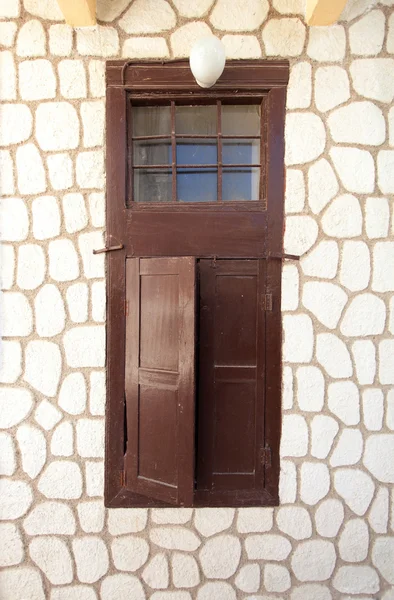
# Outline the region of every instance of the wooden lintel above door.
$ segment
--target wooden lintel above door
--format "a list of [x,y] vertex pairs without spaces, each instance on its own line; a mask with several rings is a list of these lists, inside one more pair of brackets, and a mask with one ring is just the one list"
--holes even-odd
[[335,23],[339,18],[346,5],[346,0],[307,0],[306,7],[306,23],[311,26],[326,26]]
[[96,25],[96,0],[58,0],[59,7],[63,13],[66,23],[73,27],[87,27]]
[[[334,24],[338,19],[346,4],[346,0],[307,0],[306,9],[306,24],[313,26],[319,26]],[[58,0],[58,3],[68,24],[74,27],[96,26],[96,0]]]

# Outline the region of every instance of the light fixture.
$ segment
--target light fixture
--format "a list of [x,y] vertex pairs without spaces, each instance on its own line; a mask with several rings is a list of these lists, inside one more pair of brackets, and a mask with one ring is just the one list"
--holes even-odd
[[192,47],[190,55],[190,67],[198,85],[204,88],[212,87],[216,82],[224,70],[225,62],[225,49],[223,43],[216,37],[211,35],[199,39]]

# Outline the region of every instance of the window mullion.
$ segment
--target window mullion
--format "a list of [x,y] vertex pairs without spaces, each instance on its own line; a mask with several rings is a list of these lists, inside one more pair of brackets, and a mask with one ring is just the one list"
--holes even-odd
[[177,202],[177,177],[176,154],[176,148],[175,125],[175,102],[171,100],[171,135],[172,157],[172,202]]
[[128,165],[126,173],[127,179],[127,185],[128,187],[126,199],[126,206],[131,206],[131,202],[135,200],[134,195],[134,178],[133,174],[134,152],[134,144],[132,136],[133,134],[133,106],[131,101],[129,101],[127,107],[127,124],[128,122],[127,131],[127,142],[128,150],[127,154],[128,160]]
[[267,207],[266,180],[266,168],[268,127],[267,118],[267,104],[265,96],[262,100],[260,107],[260,165],[259,192],[259,200],[265,204],[264,209],[268,208]]

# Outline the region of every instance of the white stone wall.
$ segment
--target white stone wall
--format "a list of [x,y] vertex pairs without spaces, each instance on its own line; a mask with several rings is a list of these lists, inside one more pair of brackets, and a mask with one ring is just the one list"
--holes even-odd
[[[2,294],[2,364],[0,374],[0,595],[2,600],[235,600],[346,600],[350,598],[394,600],[394,567],[394,275],[393,198],[394,186],[394,1],[351,0],[337,25],[326,28],[305,28],[302,0],[98,0],[99,27],[74,31],[64,24],[55,0],[0,0],[0,194]],[[300,262],[285,264],[283,276],[284,373],[281,502],[280,508],[220,509],[104,510],[102,498],[105,373],[104,365],[105,277],[103,256],[93,256],[92,249],[103,245],[105,177],[103,167],[104,121],[104,60],[109,57],[164,58],[187,56],[192,41],[211,30],[223,39],[229,58],[289,57],[291,64],[286,135],[287,188],[285,250],[304,256]]]

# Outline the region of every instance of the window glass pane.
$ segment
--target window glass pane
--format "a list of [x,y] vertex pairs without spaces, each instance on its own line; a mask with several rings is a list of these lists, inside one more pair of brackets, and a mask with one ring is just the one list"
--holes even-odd
[[154,106],[156,107],[135,106],[132,110],[132,124],[133,136],[162,135],[171,135],[171,119],[170,106]]
[[181,168],[177,170],[177,191],[178,201],[185,202],[212,202],[217,200],[217,169],[190,168],[184,169]]
[[258,168],[242,167],[223,167],[222,186],[222,197],[223,201],[242,201],[259,200],[259,187],[260,169]]
[[188,164],[198,165],[205,164],[217,164],[217,149],[216,140],[186,139],[181,140],[177,140],[177,150],[176,155],[177,165]]
[[166,139],[164,140],[147,140],[135,141],[133,144],[134,149],[133,160],[133,165],[154,165],[171,164],[171,139]]
[[216,106],[213,105],[209,106],[177,106],[176,109],[175,130],[176,134],[212,135],[216,135],[217,131],[217,110]]
[[171,169],[134,169],[134,195],[133,197],[135,202],[166,202],[171,201],[172,195],[172,173]]
[[[176,134],[188,137],[176,138],[177,202],[217,202],[218,173],[217,116],[217,104],[206,106],[175,106]],[[133,169],[133,199],[138,202],[167,202],[172,200],[172,172],[171,111],[170,106],[142,107],[133,107],[132,123],[133,127],[133,136],[169,136],[161,139],[137,140],[133,142],[133,166],[151,167]],[[229,136],[260,136],[260,105],[221,105],[222,133],[229,139],[222,139],[222,201],[246,201],[259,199],[260,168],[247,166],[260,163],[260,139],[232,138]],[[155,168],[156,165],[169,165],[163,169]],[[206,168],[201,165],[216,165],[211,168]],[[193,138],[193,136],[209,136],[206,138]],[[230,165],[245,165],[238,168]]]
[[260,105],[222,105],[221,122],[222,135],[260,135]]
[[258,138],[257,140],[223,139],[222,144],[222,162],[225,164],[258,164],[260,159],[260,141]]

